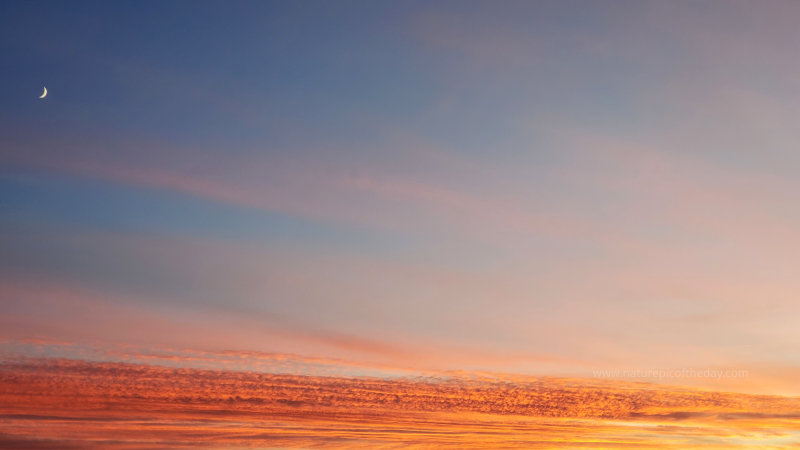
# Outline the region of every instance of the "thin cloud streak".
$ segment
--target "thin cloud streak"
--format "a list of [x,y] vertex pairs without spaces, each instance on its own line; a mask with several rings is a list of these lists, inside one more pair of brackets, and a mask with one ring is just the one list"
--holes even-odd
[[[132,340],[162,339],[168,334],[180,334],[185,341],[189,335],[198,340],[213,322],[212,317],[223,318],[229,314],[209,308],[204,314],[187,315],[188,311],[172,308],[162,308],[158,310],[144,310],[137,305],[152,301],[124,297],[106,292],[88,291],[75,286],[12,282],[3,279],[0,283],[0,296],[7,308],[14,304],[19,305],[14,312],[3,318],[6,338],[27,333],[61,334],[73,338],[80,337],[85,338],[97,335],[108,335],[110,329],[117,329],[115,335]],[[406,353],[392,345],[347,334],[322,330],[290,328],[265,321],[248,322],[251,334],[255,325],[259,334],[296,342],[305,342],[365,354],[397,356]],[[218,333],[216,341],[235,333],[234,328],[214,327]],[[60,325],[65,319],[80,322],[79,331]],[[199,322],[190,325],[192,315]],[[181,311],[185,314],[182,319],[175,318],[181,316]],[[194,308],[195,314],[202,309]],[[32,314],[26,310],[38,311]],[[182,328],[182,333],[175,332]]]
[[[277,318],[262,312],[250,310],[235,312],[208,305],[204,307],[161,299],[162,305],[144,309],[140,305],[153,303],[153,299],[143,299],[105,291],[89,290],[80,286],[64,284],[51,285],[0,279],[0,297],[4,302],[5,315],[0,320],[3,327],[0,337],[10,341],[17,339],[29,340],[43,339],[72,344],[77,348],[92,342],[99,336],[114,336],[113,340],[107,337],[105,353],[124,343],[158,349],[169,345],[204,349],[211,352],[228,352],[230,348],[241,348],[242,342],[249,342],[244,354],[256,355],[285,354],[286,349],[313,355],[322,354],[347,358],[363,367],[375,367],[407,371],[443,371],[468,364],[495,367],[525,363],[545,367],[566,366],[587,367],[587,362],[560,356],[527,352],[500,352],[460,345],[434,344],[406,336],[394,341],[364,337],[358,334],[318,328],[291,318]],[[191,353],[178,352],[178,360],[185,356],[191,361]],[[214,331],[213,337],[208,337],[210,329]]]

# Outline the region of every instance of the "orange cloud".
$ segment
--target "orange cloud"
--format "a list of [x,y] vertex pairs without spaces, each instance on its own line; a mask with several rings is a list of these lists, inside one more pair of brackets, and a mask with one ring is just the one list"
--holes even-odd
[[651,384],[556,378],[537,378],[515,381],[448,378],[357,378],[281,375],[257,372],[215,371],[113,363],[95,363],[58,359],[8,359],[0,368],[0,446],[44,445],[115,448],[146,446],[164,448],[190,446],[374,447],[378,446],[541,447],[631,446],[668,448],[699,447],[774,446],[800,444],[800,398],[736,394],[665,387]]

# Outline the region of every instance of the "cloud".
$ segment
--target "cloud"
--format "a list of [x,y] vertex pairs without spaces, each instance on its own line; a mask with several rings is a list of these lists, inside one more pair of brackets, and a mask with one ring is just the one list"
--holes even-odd
[[[271,363],[292,352],[327,357],[315,359],[293,357],[288,367],[307,368],[311,365],[341,366],[344,360],[356,372],[388,371],[393,372],[448,371],[455,367],[501,367],[518,364],[530,364],[540,367],[563,367],[586,366],[586,362],[552,354],[529,351],[493,350],[484,346],[468,346],[463,343],[433,342],[399,333],[379,336],[373,332],[321,327],[297,317],[282,317],[263,311],[228,305],[224,307],[165,297],[142,297],[123,290],[101,290],[81,284],[49,283],[22,278],[0,277],[0,297],[4,302],[1,337],[9,343],[19,342],[33,347],[37,354],[57,354],[84,358],[90,353],[101,359],[113,356],[124,360],[184,363],[196,366],[201,361],[214,368],[227,357],[238,356],[221,367],[264,367],[272,371]],[[267,358],[262,366],[253,362],[257,356]],[[150,350],[126,350],[124,346]],[[105,343],[101,348],[96,347],[99,340]]]
[[471,379],[318,377],[249,372],[214,371],[127,364],[51,359],[7,359],[0,367],[0,404],[4,412],[2,429],[6,440],[51,439],[56,441],[136,445],[146,440],[159,448],[199,444],[223,447],[241,445],[326,446],[447,445],[470,446],[584,446],[599,442],[614,445],[660,441],[695,446],[745,446],[760,443],[765,427],[770,427],[769,437],[796,443],[800,399],[687,390],[646,384],[555,378],[533,378],[523,381],[485,381]]
[[[4,301],[3,337],[39,340],[43,336],[57,335],[72,340],[108,339],[115,335],[114,342],[155,343],[208,343],[217,342],[216,346],[233,344],[246,336],[250,339],[267,339],[326,347],[363,355],[380,355],[392,358],[402,357],[407,352],[394,345],[346,333],[309,327],[300,327],[297,321],[292,328],[261,312],[240,313],[224,311],[208,306],[193,305],[190,312],[185,304],[182,308],[181,303],[162,298],[160,302],[152,298],[138,298],[116,292],[100,291],[74,285],[23,282],[5,279],[0,281],[0,297]],[[210,329],[215,331],[212,338],[204,338]]]

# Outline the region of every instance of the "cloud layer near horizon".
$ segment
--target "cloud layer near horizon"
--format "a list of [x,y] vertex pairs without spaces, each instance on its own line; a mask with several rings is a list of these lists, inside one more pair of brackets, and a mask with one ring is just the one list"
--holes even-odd
[[472,378],[383,378],[329,377],[172,368],[144,365],[70,360],[17,358],[0,364],[0,446],[26,448],[54,445],[64,448],[192,447],[382,447],[391,446],[528,447],[635,446],[641,448],[680,448],[785,447],[800,444],[800,398],[760,396],[671,388],[648,384],[560,378],[533,378],[513,381]]

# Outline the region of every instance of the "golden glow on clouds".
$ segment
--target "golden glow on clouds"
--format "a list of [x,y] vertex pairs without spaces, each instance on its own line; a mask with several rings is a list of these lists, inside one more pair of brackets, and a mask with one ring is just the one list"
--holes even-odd
[[557,378],[531,378],[526,381],[478,378],[398,378],[330,377],[172,368],[146,365],[54,359],[8,359],[0,370],[0,446],[15,447],[55,444],[61,447],[178,447],[204,445],[223,448],[260,446],[303,447],[366,447],[408,445],[474,447],[580,447],[584,446],[687,447],[723,448],[759,445],[779,447],[800,444],[800,399],[703,391],[639,383]]

